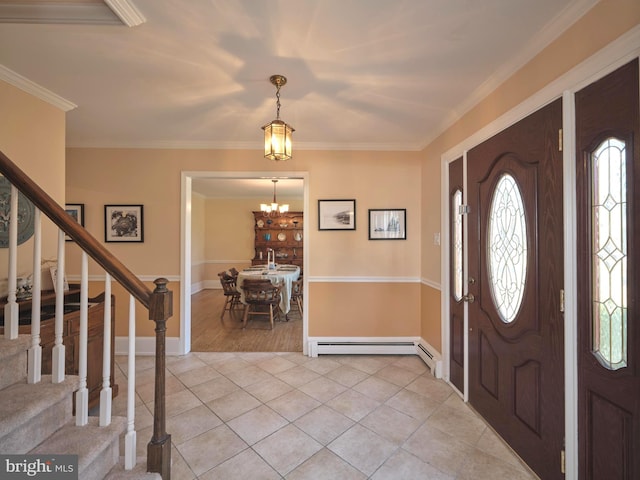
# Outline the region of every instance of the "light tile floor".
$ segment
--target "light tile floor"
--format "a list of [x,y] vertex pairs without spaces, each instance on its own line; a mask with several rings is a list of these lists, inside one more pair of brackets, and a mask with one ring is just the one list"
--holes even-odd
[[[172,436],[172,480],[292,479],[331,480],[367,479],[502,480],[531,480],[535,478],[487,426],[445,382],[435,379],[417,356],[324,356],[310,358],[298,353],[192,353],[183,357],[167,357],[167,430]],[[139,456],[146,456],[146,446],[152,434],[154,360],[150,357],[138,357],[136,365],[136,425]],[[126,415],[127,357],[117,357],[115,377],[121,391],[113,404],[113,415]]]

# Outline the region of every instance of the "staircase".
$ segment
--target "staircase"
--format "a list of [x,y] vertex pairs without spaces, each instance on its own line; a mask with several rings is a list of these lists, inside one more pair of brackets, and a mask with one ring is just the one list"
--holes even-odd
[[[166,322],[172,316],[173,300],[165,278],[156,278],[154,291],[147,286],[4,154],[0,150],[0,172],[11,184],[10,207],[4,214],[9,221],[8,294],[4,300],[4,337],[0,337],[0,454],[57,456],[62,455],[78,455],[78,479],[83,480],[156,479],[171,480],[171,436],[166,432],[165,389]],[[111,417],[112,393],[109,379],[112,360],[109,342],[104,342],[100,361],[103,383],[100,392],[99,417],[91,417],[88,404],[87,372],[96,367],[95,359],[88,353],[88,264],[90,258],[104,270],[104,287],[105,309],[103,338],[111,339],[111,280],[118,283],[129,293],[128,354],[127,417]],[[135,422],[135,304],[137,300],[148,312],[148,319],[155,323],[155,374],[153,434],[146,448],[147,458],[137,458]],[[20,335],[17,295],[18,222],[21,216],[18,210],[18,191],[33,203],[33,270],[30,335]],[[57,272],[55,300],[54,344],[45,355],[49,367],[44,369],[45,351],[41,343],[41,302],[42,236],[41,220],[50,221],[57,229]],[[80,250],[80,308],[77,344],[65,346],[64,315],[65,237],[71,239]],[[77,362],[69,373],[69,358],[65,353],[66,348],[77,348]]]
[[98,417],[90,417],[88,425],[77,427],[72,412],[72,395],[79,385],[78,376],[67,376],[62,383],[51,383],[51,376],[43,375],[41,383],[28,386],[26,379],[27,350],[30,342],[30,336],[21,336],[16,340],[0,339],[0,363],[3,367],[0,379],[0,451],[4,454],[33,454],[78,455],[78,478],[83,480],[160,479],[159,473],[145,473],[146,458],[138,467],[128,471],[124,470],[119,451],[120,438],[126,430],[126,417],[113,417],[108,427],[98,427]]

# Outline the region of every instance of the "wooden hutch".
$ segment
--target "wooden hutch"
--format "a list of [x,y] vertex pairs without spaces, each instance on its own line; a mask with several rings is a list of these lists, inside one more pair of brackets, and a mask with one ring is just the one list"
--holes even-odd
[[252,265],[261,265],[267,263],[267,248],[274,249],[276,264],[293,264],[303,268],[303,227],[304,217],[303,212],[287,212],[274,216],[265,216],[262,211],[254,211],[254,230],[255,234],[254,249],[254,256],[252,260]]

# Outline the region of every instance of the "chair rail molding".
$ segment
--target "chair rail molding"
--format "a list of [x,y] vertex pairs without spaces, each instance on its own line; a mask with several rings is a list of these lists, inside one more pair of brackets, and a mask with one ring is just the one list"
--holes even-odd
[[379,276],[381,277],[373,276],[309,276],[307,280],[311,283],[420,283],[421,279],[418,277],[387,277]]

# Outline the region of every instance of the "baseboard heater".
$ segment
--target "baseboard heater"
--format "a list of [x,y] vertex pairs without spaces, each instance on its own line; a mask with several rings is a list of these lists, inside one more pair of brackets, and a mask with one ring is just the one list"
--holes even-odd
[[416,354],[415,342],[337,342],[329,341],[325,342],[319,341],[317,344],[317,354],[406,354]]
[[430,349],[421,343],[417,343],[415,346],[418,354],[427,365],[430,369],[432,374],[438,378],[442,378],[442,371],[441,373],[442,363],[439,356],[440,355],[436,355],[430,351]]
[[432,374],[438,378],[442,378],[442,362],[439,353],[425,341],[421,339],[394,340],[383,341],[365,340],[367,339],[349,341],[345,340],[317,339],[310,339],[308,346],[308,353],[312,358],[322,354],[347,355],[361,354],[366,355],[418,355],[429,368]]

